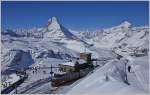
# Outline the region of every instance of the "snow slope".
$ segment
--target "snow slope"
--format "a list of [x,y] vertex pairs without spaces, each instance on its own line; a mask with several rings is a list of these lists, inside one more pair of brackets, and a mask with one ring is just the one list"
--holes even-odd
[[[99,35],[91,37],[91,38],[87,37],[87,35],[82,35],[83,38],[90,41],[94,46],[100,50],[104,48],[110,50],[111,50],[118,55],[122,56],[122,58],[118,60],[119,59],[115,60],[113,59],[102,67],[97,69],[94,73],[86,77],[78,84],[70,90],[67,94],[95,94],[99,93],[104,94],[122,94],[126,93],[133,94],[148,94],[149,76],[148,74],[149,72],[148,56],[149,46],[148,47],[149,42],[148,37],[149,33],[149,29],[147,26],[141,27],[132,27],[132,26],[129,22],[125,21],[119,25],[111,28],[105,29],[102,32],[100,36]],[[125,73],[125,66],[126,60],[128,60],[126,69],[126,71],[128,66],[131,66],[131,73],[129,72]],[[125,79],[125,74],[127,74],[127,78],[130,85],[126,84]],[[102,37],[98,40],[95,40],[96,37]],[[75,34],[79,35],[78,33]]]
[[[105,94],[122,94],[126,93],[133,94],[144,94],[148,93],[144,91],[144,90],[140,88],[139,89],[137,85],[136,86],[132,84],[130,85],[125,84],[123,78],[121,76],[125,77],[123,76],[124,72],[121,67],[123,66],[123,61],[120,62],[119,60],[111,60],[110,62],[106,63],[103,67],[99,68],[92,74],[86,77],[78,84],[69,91],[68,92],[67,94],[98,94],[98,93]],[[131,80],[129,82],[132,83],[131,81],[132,79],[136,85],[137,84],[140,84],[139,81],[134,81],[133,79],[134,79],[133,77],[138,78],[134,76],[132,76]],[[144,85],[148,85],[146,84],[144,83]],[[107,76],[108,78],[105,77]],[[142,78],[141,76],[140,78]],[[141,79],[140,81],[142,81]]]

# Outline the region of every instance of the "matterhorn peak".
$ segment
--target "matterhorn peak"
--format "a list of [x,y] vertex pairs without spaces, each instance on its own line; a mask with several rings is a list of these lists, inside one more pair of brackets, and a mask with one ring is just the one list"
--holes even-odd
[[122,22],[119,26],[120,26],[124,28],[130,28],[132,24],[129,22],[127,21]]
[[57,18],[53,16],[54,17],[52,17],[48,20],[48,24],[47,27],[50,32],[53,28],[54,29],[59,30],[60,28],[60,26],[57,20]]
[[52,17],[47,21],[51,23],[53,22],[57,22],[57,18],[54,16]]
[[65,37],[73,39],[76,38],[69,30],[60,24],[58,23],[60,22],[58,22],[56,17],[51,17],[48,21],[48,25],[47,25],[46,29],[45,33],[46,31],[45,37],[48,38],[46,37],[51,38],[58,38],[56,39],[61,38],[65,38]]

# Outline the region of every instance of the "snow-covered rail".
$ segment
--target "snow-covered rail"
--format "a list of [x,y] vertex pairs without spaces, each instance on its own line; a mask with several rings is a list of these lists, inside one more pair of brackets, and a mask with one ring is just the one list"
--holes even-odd
[[38,80],[32,83],[32,85],[30,84],[20,89],[19,93],[22,94],[35,87],[48,82],[52,79],[49,77],[47,78]]

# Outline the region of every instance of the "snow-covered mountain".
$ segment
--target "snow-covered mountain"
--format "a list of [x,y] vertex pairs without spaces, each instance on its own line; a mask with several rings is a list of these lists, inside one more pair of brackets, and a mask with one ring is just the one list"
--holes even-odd
[[[148,60],[149,42],[148,38],[149,32],[149,27],[147,26],[133,27],[133,25],[127,21],[120,24],[111,28],[103,29],[90,32],[86,31],[87,32],[75,32],[71,30],[66,28],[58,22],[57,17],[53,17],[48,20],[47,25],[40,28],[24,29],[18,29],[10,30],[12,29],[2,30],[1,35],[1,49],[2,47],[1,55],[2,77],[9,74],[14,73],[10,70],[17,70],[25,68],[23,67],[45,66],[50,66],[51,64],[55,65],[62,62],[62,63],[70,58],[77,57],[80,52],[92,52],[92,58],[104,59],[110,59],[106,62],[99,62],[98,64],[104,67],[100,67],[86,77],[81,80],[78,85],[76,85],[68,91],[69,94],[79,92],[76,94],[84,94],[108,93],[106,92],[115,93],[127,93],[125,92],[132,93],[148,93],[148,69],[149,71]],[[128,65],[131,65],[134,73],[128,73],[130,86],[129,86],[123,81],[124,75],[124,70],[123,68],[126,61],[124,60],[128,60]],[[32,76],[30,76],[31,80],[34,79],[36,81]],[[106,91],[107,87],[111,91]],[[121,55],[121,59],[117,57]],[[36,79],[39,79],[38,75]],[[114,87],[114,89],[110,88]]]
[[3,30],[1,34],[2,34],[2,38],[1,42],[2,46],[2,63],[1,61],[2,67],[4,64],[4,68],[2,68],[2,71],[4,71],[9,68],[15,68],[10,66],[14,64],[18,65],[16,64],[18,63],[17,61],[13,61],[16,57],[20,60],[19,64],[21,64],[26,63],[21,61],[21,60],[25,60],[24,57],[19,56],[17,52],[21,51],[24,52],[28,53],[31,59],[35,59],[34,60],[32,63],[32,64],[36,62],[39,58],[61,58],[70,57],[74,55],[76,51],[70,50],[63,46],[66,43],[58,41],[57,41],[58,39],[62,40],[63,38],[65,39],[72,40],[76,37],[74,35],[61,25],[58,23],[56,18],[54,17],[52,17],[49,21],[48,19],[48,23],[47,27],[40,28],[26,29],[7,30]]
[[75,33],[78,37],[82,39],[82,38],[90,43],[95,45],[95,47],[104,48],[112,48],[117,47],[122,45],[126,45],[122,47],[124,48],[127,47],[129,48],[136,47],[143,47],[141,46],[145,45],[144,47],[148,49],[148,37],[149,31],[147,30],[149,30],[148,26],[132,27],[132,24],[126,21],[125,21],[119,25],[114,27],[101,30],[93,32],[79,32]]
[[46,38],[55,39],[59,38],[57,39],[61,38],[60,39],[64,38],[73,39],[77,39],[77,37],[71,33],[68,29],[63,26],[58,22],[56,17],[53,17],[49,19],[46,26],[39,28],[35,28],[37,27],[30,29],[17,29],[11,30],[9,29],[2,31],[2,34],[14,36],[27,37],[42,38]]
[[[75,94],[98,94],[96,93],[114,94],[135,93],[144,93],[144,94],[148,93],[149,77],[148,78],[149,66],[148,62],[149,42],[149,27],[147,26],[136,27],[132,27],[132,24],[126,21],[119,25],[111,28],[103,29],[100,34],[89,38],[86,34],[92,35],[89,33],[83,34],[82,37],[87,41],[91,43],[100,50],[103,48],[107,48],[111,50],[115,53],[120,56],[119,60],[112,60],[105,65],[101,68],[99,68],[92,74],[83,79],[82,81],[70,90],[69,89],[68,94],[74,93]],[[132,69],[131,73],[127,72],[128,81],[130,85],[124,84],[122,84],[123,81],[126,73],[124,68],[127,69],[129,65]],[[81,35],[81,33],[77,33],[77,35]],[[125,67],[125,63],[126,64],[128,65]],[[98,34],[95,32],[94,32],[94,33]],[[97,40],[95,39],[98,38]]]
[[78,38],[74,35],[66,28],[60,24],[58,22],[56,18],[57,17],[53,17],[49,19],[48,22],[47,26],[44,28],[42,32],[44,32],[44,37],[47,38],[59,39],[66,38],[70,39],[74,39]]

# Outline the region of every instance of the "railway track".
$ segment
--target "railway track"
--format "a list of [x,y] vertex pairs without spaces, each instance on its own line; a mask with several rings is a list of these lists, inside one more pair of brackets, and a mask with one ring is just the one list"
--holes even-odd
[[48,82],[50,82],[51,78],[49,77],[47,78],[38,80],[20,89],[20,92],[17,93],[22,94],[23,94],[27,92],[28,90],[33,89],[33,88]]

